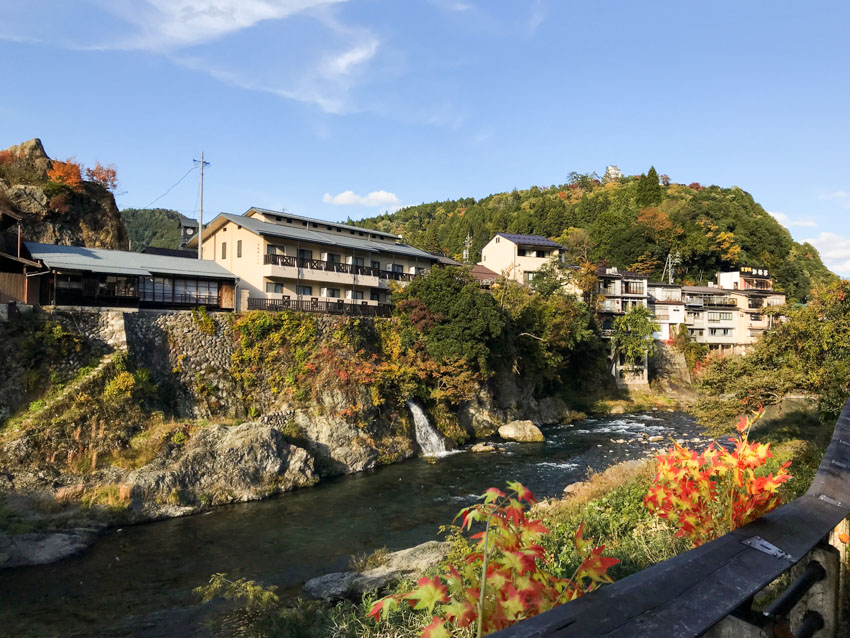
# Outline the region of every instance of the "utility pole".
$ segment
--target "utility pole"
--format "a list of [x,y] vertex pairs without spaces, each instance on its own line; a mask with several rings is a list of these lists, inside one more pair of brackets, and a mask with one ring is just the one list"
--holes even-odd
[[469,259],[472,242],[472,237],[469,232],[466,237],[464,242],[463,259],[464,263],[469,263]]
[[[200,156],[201,160],[192,160],[195,162],[200,164],[200,185],[199,208],[198,231],[198,259],[202,259],[203,209],[203,180],[204,166],[210,163],[204,161],[204,152],[202,151]],[[213,254],[213,260],[215,257]]]

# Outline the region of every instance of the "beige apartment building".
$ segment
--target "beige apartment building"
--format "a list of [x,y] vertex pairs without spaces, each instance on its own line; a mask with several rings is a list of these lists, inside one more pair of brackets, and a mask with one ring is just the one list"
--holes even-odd
[[561,260],[566,253],[567,249],[559,244],[542,236],[505,233],[496,233],[483,248],[481,265],[509,279],[526,284],[531,283],[536,273],[548,262],[553,259]]
[[[437,256],[401,243],[397,235],[260,208],[252,208],[242,215],[220,214],[203,230],[202,257],[222,266],[237,276],[237,309],[294,309],[310,311],[379,315],[389,314],[389,294],[393,285],[404,285],[418,275],[426,272],[440,260]],[[197,235],[187,243],[187,248],[197,248]]]

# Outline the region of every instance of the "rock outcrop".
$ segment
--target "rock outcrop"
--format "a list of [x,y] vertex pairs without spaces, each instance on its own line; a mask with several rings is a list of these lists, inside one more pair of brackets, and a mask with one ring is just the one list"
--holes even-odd
[[181,448],[169,455],[130,473],[124,481],[132,487],[131,500],[141,508],[156,507],[157,502],[190,507],[202,504],[213,504],[254,500],[315,483],[318,479],[314,469],[312,456],[304,449],[288,443],[280,430],[271,425],[250,422],[234,427],[218,425],[207,427],[196,434]]
[[545,440],[541,430],[529,420],[517,420],[509,423],[499,428],[498,433],[504,439],[522,442],[541,442]]
[[435,541],[429,541],[416,546],[390,553],[380,566],[360,572],[351,571],[330,573],[307,581],[304,586],[305,592],[311,597],[330,601],[348,598],[359,601],[363,594],[370,591],[380,590],[404,578],[414,578],[445,558],[449,544]]
[[27,241],[116,249],[127,249],[129,240],[112,193],[98,183],[83,181],[76,191],[49,181],[48,172],[53,164],[39,139],[33,139],[0,152],[0,206],[22,216],[22,236]]

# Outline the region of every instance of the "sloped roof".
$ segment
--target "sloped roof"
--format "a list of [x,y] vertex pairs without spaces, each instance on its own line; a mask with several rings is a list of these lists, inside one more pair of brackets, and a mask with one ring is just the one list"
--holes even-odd
[[[250,231],[262,236],[290,238],[295,240],[353,249],[376,253],[397,254],[424,259],[434,262],[439,261],[437,256],[422,250],[401,243],[384,243],[350,235],[325,233],[312,231],[305,227],[266,222],[250,217],[221,213],[210,223],[207,233],[216,230],[228,220]],[[351,230],[367,233],[374,232],[367,229],[352,227],[345,227]],[[197,246],[195,237],[186,244]],[[281,214],[296,219],[295,215]]]
[[477,281],[488,280],[494,280],[499,277],[498,273],[481,264],[477,264],[472,267],[470,273]]
[[389,238],[398,239],[397,235],[390,233],[351,225],[337,222],[332,222],[315,218],[297,215],[284,211],[278,211],[256,207],[252,207],[242,215],[246,216],[255,211],[265,214],[289,218],[295,220],[327,226],[339,227],[348,230],[352,230],[385,236]]
[[507,239],[516,244],[537,246],[541,246],[566,249],[565,247],[551,240],[541,236],[535,235],[516,234],[499,232],[496,235]]
[[33,259],[43,262],[48,268],[64,270],[77,270],[101,273],[144,276],[158,274],[192,277],[201,277],[234,280],[235,276],[226,269],[212,261],[125,251],[25,242],[26,247]]

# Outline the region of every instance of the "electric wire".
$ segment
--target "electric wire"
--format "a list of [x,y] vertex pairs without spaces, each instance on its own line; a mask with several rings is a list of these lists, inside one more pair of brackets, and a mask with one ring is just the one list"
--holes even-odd
[[198,168],[196,165],[193,165],[181,178],[170,187],[162,194],[158,197],[151,201],[145,208],[149,208],[150,206],[164,197],[172,190],[178,185],[194,170]]

